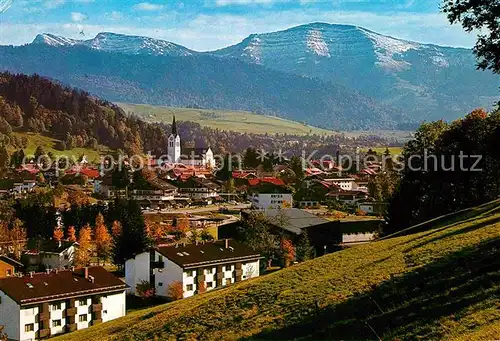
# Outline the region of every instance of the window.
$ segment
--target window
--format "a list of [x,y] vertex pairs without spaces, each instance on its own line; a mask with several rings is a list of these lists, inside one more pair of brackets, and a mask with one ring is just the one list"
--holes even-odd
[[79,322],[86,322],[87,320],[87,314],[81,314],[83,315],[79,315]]
[[213,273],[213,269],[211,268],[209,269],[207,269],[206,272],[208,274],[212,274]]
[[194,271],[190,270],[186,272],[188,278],[189,277],[193,277],[193,272]]
[[6,271],[6,275],[9,276],[13,275],[12,274],[12,270],[11,269],[7,269]]
[[192,284],[188,284],[187,286],[186,284],[186,290],[188,291],[192,291],[193,289],[193,285]]
[[52,327],[60,327],[61,325],[61,321],[60,319],[58,320],[53,320],[52,323]]
[[162,287],[163,285],[162,281],[161,283],[160,281],[158,284],[159,287]]
[[212,288],[213,286],[213,282],[207,282],[207,288]]
[[25,324],[25,332],[33,332],[34,330],[34,324],[32,323],[28,324]]
[[51,309],[52,311],[61,310],[61,303],[56,303],[51,305]]
[[80,299],[79,302],[79,306],[83,306],[87,305],[87,300],[85,299]]

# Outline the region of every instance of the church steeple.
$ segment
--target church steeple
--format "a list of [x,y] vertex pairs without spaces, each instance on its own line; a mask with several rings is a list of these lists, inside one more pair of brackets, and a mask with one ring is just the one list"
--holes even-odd
[[177,127],[175,117],[175,113],[173,116],[172,131],[172,135],[177,136]]

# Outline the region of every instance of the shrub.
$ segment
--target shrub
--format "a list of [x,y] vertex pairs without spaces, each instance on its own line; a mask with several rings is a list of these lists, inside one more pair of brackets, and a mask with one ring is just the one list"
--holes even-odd
[[145,298],[149,298],[154,296],[155,295],[155,291],[154,288],[152,288],[149,282],[145,280],[142,281],[136,285],[136,294],[140,297]]
[[183,287],[182,283],[178,281],[173,281],[168,287],[167,292],[167,296],[173,300],[178,300],[183,298]]

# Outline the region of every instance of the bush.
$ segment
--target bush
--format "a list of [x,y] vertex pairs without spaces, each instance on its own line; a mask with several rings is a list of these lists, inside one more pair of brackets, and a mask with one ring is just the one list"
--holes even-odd
[[178,300],[183,298],[183,287],[182,283],[178,281],[173,281],[168,287],[167,292],[167,296],[173,300]]
[[151,287],[150,283],[148,281],[144,280],[137,284],[136,287],[136,294],[140,297],[145,298],[149,298],[154,296],[155,294],[155,289]]

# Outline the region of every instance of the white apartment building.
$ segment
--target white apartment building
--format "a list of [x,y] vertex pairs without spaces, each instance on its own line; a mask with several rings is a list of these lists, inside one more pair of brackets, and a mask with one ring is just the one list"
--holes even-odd
[[322,180],[325,182],[338,186],[341,190],[347,191],[351,191],[356,186],[355,179],[353,178],[333,178],[329,179]]
[[10,340],[36,340],[81,329],[124,316],[126,310],[125,295],[126,285],[119,279],[101,267],[91,267],[82,269],[58,270],[47,271],[46,273],[32,273],[24,277],[16,276],[0,279],[0,325],[6,326],[4,330]]
[[130,286],[131,293],[136,294],[136,285],[147,280],[158,296],[168,296],[169,286],[175,282],[181,282],[183,290],[183,297],[188,297],[206,290],[210,290],[244,280],[259,276],[260,255],[246,246],[235,241],[227,240],[193,244],[160,246],[148,252],[141,253],[126,261],[125,268],[126,285]]
[[285,206],[288,207],[292,207],[293,203],[293,197],[291,193],[251,193],[248,197],[249,201],[251,201],[253,208],[258,209],[274,209],[281,208]]

